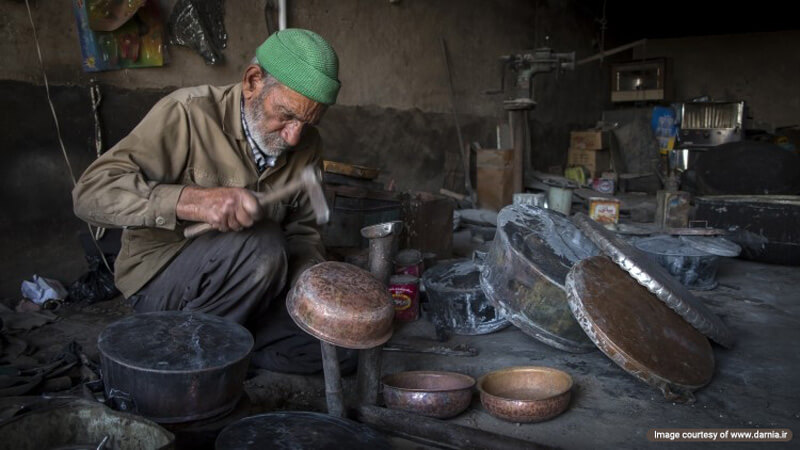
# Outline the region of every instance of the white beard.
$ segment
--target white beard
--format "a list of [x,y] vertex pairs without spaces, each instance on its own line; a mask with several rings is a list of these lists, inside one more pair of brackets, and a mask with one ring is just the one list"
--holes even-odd
[[264,120],[265,115],[262,107],[267,90],[263,90],[261,94],[250,102],[245,101],[245,108],[244,115],[250,135],[262,152],[269,156],[275,157],[279,156],[291,148],[289,144],[281,138],[279,131],[263,134],[256,125],[261,124]]

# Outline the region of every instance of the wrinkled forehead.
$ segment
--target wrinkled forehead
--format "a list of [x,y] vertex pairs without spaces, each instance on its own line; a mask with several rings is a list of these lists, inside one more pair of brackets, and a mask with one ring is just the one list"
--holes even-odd
[[314,125],[318,123],[322,115],[326,109],[326,105],[310,99],[282,84],[278,83],[270,92],[270,96],[273,106],[278,112],[289,116],[304,123]]

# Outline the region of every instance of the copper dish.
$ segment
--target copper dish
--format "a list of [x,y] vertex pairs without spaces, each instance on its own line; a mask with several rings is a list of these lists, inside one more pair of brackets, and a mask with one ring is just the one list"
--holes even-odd
[[520,366],[507,368],[489,373],[480,378],[477,385],[480,395],[481,402],[486,410],[491,414],[497,417],[508,421],[521,423],[545,421],[557,416],[567,409],[570,399],[573,382],[571,376],[564,372],[553,368],[532,366]]
[[375,347],[384,343],[391,337],[394,314],[394,307],[388,290],[380,281],[368,272],[353,265],[339,262],[323,262],[308,269],[300,276],[287,297],[286,306],[291,317],[300,328],[321,340],[340,347],[355,349],[363,349]]
[[406,411],[425,416],[439,418],[448,418],[456,416],[465,410],[471,402],[472,394],[472,389],[475,385],[475,378],[459,373],[440,371],[407,371],[382,377],[384,402],[388,408]]

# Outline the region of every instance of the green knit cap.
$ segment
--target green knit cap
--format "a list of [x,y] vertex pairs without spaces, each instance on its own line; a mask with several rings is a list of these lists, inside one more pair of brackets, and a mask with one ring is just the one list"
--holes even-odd
[[308,98],[323,104],[330,105],[335,104],[340,86],[338,78],[338,58],[333,48],[320,36],[312,31],[301,29],[285,29],[275,33],[257,48],[256,55],[259,64],[279,81],[283,84]]

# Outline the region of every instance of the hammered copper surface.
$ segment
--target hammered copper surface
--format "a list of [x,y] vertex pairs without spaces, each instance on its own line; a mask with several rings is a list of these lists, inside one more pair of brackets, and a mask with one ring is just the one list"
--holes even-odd
[[512,205],[502,209],[498,216],[496,236],[491,245],[481,270],[481,288],[498,310],[505,311],[506,318],[525,333],[546,344],[565,351],[580,353],[594,350],[594,346],[572,316],[566,301],[564,282],[570,267],[578,260],[601,253],[599,249],[563,215],[549,210],[529,205]]
[[567,289],[569,304],[576,318],[597,347],[622,368],[641,380],[658,388],[669,398],[674,399],[678,396],[691,397],[687,392],[703,386],[711,380],[714,369],[713,353],[707,338],[700,333],[608,258],[604,256],[596,256],[582,261],[574,266],[567,278]]
[[323,262],[308,269],[299,278],[287,296],[286,305],[290,315],[298,326],[319,339],[341,347],[356,349],[370,348],[383,344],[391,337],[394,309],[389,292],[383,284],[368,272],[353,265],[339,262]]
[[725,347],[732,347],[735,342],[735,338],[725,324],[685,287],[654,260],[627,242],[618,237],[583,213],[577,213],[572,219],[580,229],[618,265],[639,283],[699,331]]
[[456,416],[465,410],[471,402],[472,394],[472,389],[475,385],[475,380],[471,377],[459,373],[439,371],[410,371],[384,376],[382,380],[384,400],[388,408],[401,410],[436,418],[447,418]]
[[560,414],[566,410],[569,404],[573,382],[570,375],[562,371],[548,367],[528,366],[506,368],[484,375],[478,382],[481,402],[490,414],[502,419],[514,422],[538,422],[548,420]]

